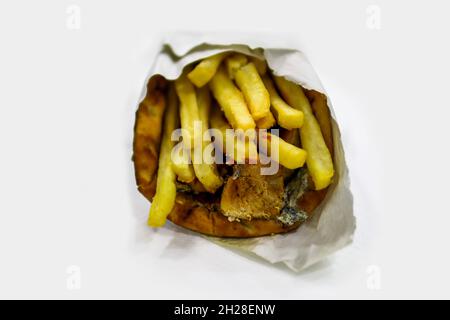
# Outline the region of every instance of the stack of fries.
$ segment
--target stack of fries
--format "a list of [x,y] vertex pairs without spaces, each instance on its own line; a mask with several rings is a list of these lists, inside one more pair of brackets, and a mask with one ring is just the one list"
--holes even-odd
[[[316,190],[324,189],[331,183],[334,172],[331,150],[331,127],[325,100],[318,98],[313,100],[313,107],[306,95],[315,93],[308,93],[300,86],[282,77],[274,76],[264,60],[234,52],[225,52],[207,58],[188,68],[177,80],[170,82],[164,98],[164,114],[160,131],[161,136],[156,191],[150,210],[149,225],[156,227],[163,225],[174,206],[177,189],[177,180],[186,184],[198,182],[204,192],[214,193],[220,189],[224,182],[216,163],[214,152],[204,152],[212,138],[208,129],[215,129],[221,134],[214,138],[214,142],[226,157],[236,163],[257,161],[262,152],[269,157],[274,157],[279,164],[289,169],[296,169],[306,165]],[[257,134],[272,127],[289,131],[299,130],[301,144],[295,145],[269,132]],[[241,129],[247,133],[244,139],[227,134],[227,129]],[[175,145],[172,132],[181,127],[182,144]],[[201,123],[201,139],[197,139],[198,134],[195,129],[196,123]],[[267,147],[264,151],[258,147],[260,140],[265,140]],[[276,142],[277,150],[272,150],[272,142]],[[202,158],[201,161],[191,161],[196,158]],[[160,100],[153,103],[160,104]]]

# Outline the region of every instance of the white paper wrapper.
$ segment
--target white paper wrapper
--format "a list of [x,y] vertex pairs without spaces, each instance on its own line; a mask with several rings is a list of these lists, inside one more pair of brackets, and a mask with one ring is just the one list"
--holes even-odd
[[[349,178],[339,130],[330,100],[327,97],[333,120],[332,124],[334,144],[334,152],[335,174],[334,181],[325,199],[317,209],[312,218],[303,224],[295,231],[291,233],[250,239],[221,239],[204,236],[208,239],[220,245],[234,248],[251,255],[256,255],[272,263],[283,263],[294,271],[299,271],[315,263],[351,243],[355,228],[355,218],[353,214],[353,203],[352,196],[349,186]],[[303,53],[297,48],[280,48],[282,38],[260,40],[248,35],[208,35],[176,34],[166,39],[163,47],[157,57],[147,80],[156,74],[162,75],[167,79],[173,80],[178,78],[185,66],[195,61],[217,53],[230,50],[265,58],[270,68],[276,75],[284,76],[308,89],[312,89],[326,94],[317,75]],[[146,88],[144,83],[142,94],[144,96]]]

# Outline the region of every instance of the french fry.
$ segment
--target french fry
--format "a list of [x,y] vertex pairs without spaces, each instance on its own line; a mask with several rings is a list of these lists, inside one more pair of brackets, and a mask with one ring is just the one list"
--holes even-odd
[[[304,150],[285,141],[279,137],[275,135],[268,133],[261,134],[261,138],[266,140],[266,147],[269,155],[275,160],[285,167],[289,169],[295,169],[303,166],[307,158],[307,152]],[[278,154],[273,153],[277,151],[272,149],[272,141],[274,144],[274,146],[278,148]]]
[[265,75],[267,71],[267,65],[266,61],[255,57],[251,57],[250,60],[252,62],[253,62],[257,70],[260,75],[261,76]]
[[[226,129],[232,129],[231,125],[227,122],[222,112],[218,106],[215,106],[212,108],[210,120],[212,128],[219,130],[220,134],[215,138],[215,142],[219,147],[225,155],[237,163],[245,163],[246,158],[251,162],[256,162],[257,158],[257,147],[254,141],[249,139],[244,141],[240,139],[235,135],[231,133],[231,131]],[[230,140],[233,140],[233,147],[232,149],[228,147],[231,143]]]
[[293,108],[286,103],[278,94],[271,79],[266,75],[262,77],[263,82],[269,93],[270,97],[271,105],[271,109],[279,125],[284,128],[289,129],[300,128],[303,124],[304,119],[304,115],[302,111]]
[[210,81],[213,77],[222,61],[228,53],[221,53],[216,55],[206,58],[199,63],[187,76],[192,83],[198,88],[202,87]]
[[236,71],[235,76],[235,80],[238,86],[241,90],[244,96],[251,114],[254,120],[258,120],[267,116],[270,111],[270,98],[269,93],[265,87],[257,70],[253,63],[249,63]]
[[[193,159],[194,159],[193,166],[196,176],[208,192],[213,193],[223,184],[223,180],[218,173],[216,165],[214,162],[214,156],[211,154],[203,154],[206,147],[210,142],[210,137],[208,133],[209,126],[208,121],[210,115],[211,103],[211,98],[209,90],[206,86],[197,90],[197,97],[199,113],[199,118],[202,123],[202,130],[201,135],[199,138],[200,146],[195,145]],[[203,141],[203,138],[208,138],[207,141]],[[201,161],[197,164],[197,159]],[[204,137],[205,133],[207,137]]]
[[276,121],[274,117],[270,111],[269,114],[262,118],[256,121],[256,124],[258,128],[263,129],[268,129],[272,127],[276,124]]
[[[286,142],[297,147],[301,147],[299,130],[297,129],[288,130],[286,129],[281,129],[278,136]],[[295,170],[290,169],[286,169],[288,168],[282,166],[282,167],[279,173],[282,176],[286,179],[294,174]]]
[[227,74],[224,66],[221,66],[212,79],[209,84],[212,92],[225,114],[226,118],[234,129],[254,129],[256,125],[247,107],[247,105],[242,94],[232,81]]
[[229,56],[225,59],[225,62],[228,74],[231,79],[234,79],[236,71],[240,68],[248,63],[248,59],[247,58],[244,54],[236,53]]
[[281,77],[275,77],[275,81],[282,95],[288,104],[304,113],[304,123],[300,131],[302,145],[308,154],[306,162],[317,191],[325,188],[329,185],[334,174],[333,164],[330,152],[325,142],[319,125],[313,114],[310,104],[301,87]]
[[191,183],[195,179],[195,175],[193,167],[190,160],[191,149],[185,149],[183,143],[180,143],[173,147],[172,158],[172,168],[176,175],[178,180],[185,183]]
[[169,93],[168,105],[165,112],[164,119],[163,133],[161,143],[159,155],[156,192],[151,205],[148,221],[148,224],[153,227],[159,227],[164,225],[168,215],[171,211],[175,203],[176,191],[176,175],[172,168],[171,154],[174,143],[171,140],[171,135],[177,126],[177,106],[175,93],[173,87],[170,88]]
[[175,82],[175,86],[178,97],[180,101],[180,105],[179,109],[181,124],[183,140],[186,149],[192,149],[194,145],[194,123],[199,120],[197,99],[195,89],[191,82],[182,74]]
[[234,151],[226,149],[226,129],[232,128],[226,120],[223,114],[218,106],[213,106],[211,112],[210,123],[212,128],[219,131],[220,135],[214,136],[214,143],[218,145],[224,155],[230,156]]

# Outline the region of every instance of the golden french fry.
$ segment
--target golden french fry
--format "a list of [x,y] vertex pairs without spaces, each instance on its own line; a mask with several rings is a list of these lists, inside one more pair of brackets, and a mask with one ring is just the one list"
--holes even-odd
[[[197,98],[199,113],[199,118],[202,123],[202,131],[200,137],[198,137],[200,146],[196,145],[194,146],[193,165],[195,174],[198,179],[203,185],[208,192],[213,193],[223,184],[223,180],[218,173],[214,157],[211,153],[207,154],[204,152],[206,147],[210,143],[210,137],[208,133],[209,126],[208,122],[211,106],[211,98],[209,90],[206,86],[197,90]],[[207,141],[203,141],[204,137]],[[200,159],[199,163],[196,162]]]
[[178,97],[180,101],[180,116],[182,132],[184,146],[188,149],[192,149],[194,145],[194,123],[199,120],[197,99],[195,89],[191,82],[182,74],[175,82],[175,86]]
[[325,188],[329,185],[334,174],[334,170],[333,163],[330,152],[325,142],[319,125],[313,114],[310,104],[301,87],[292,82],[280,77],[275,77],[275,81],[284,99],[293,107],[304,112],[304,123],[300,131],[301,140],[303,148],[309,153],[306,160],[308,168],[315,185],[316,190],[320,190]]
[[[249,164],[256,164],[258,159],[258,155],[256,141],[256,131],[253,129],[249,129],[249,130],[238,132],[236,130],[232,131],[227,131],[227,142],[233,140],[234,140],[235,144],[234,151],[234,158],[237,163],[244,163],[247,159]],[[244,161],[238,162],[240,161],[235,159],[242,159],[242,153],[244,156]]]
[[177,126],[177,109],[176,96],[172,85],[169,91],[168,105],[165,112],[164,119],[163,133],[159,155],[159,164],[158,168],[156,192],[151,205],[148,221],[149,226],[159,227],[164,225],[167,217],[173,208],[175,203],[176,191],[176,176],[172,168],[171,154],[174,143],[171,140],[171,135]]
[[[269,133],[261,134],[261,138],[266,140],[266,147],[268,152],[271,157],[280,163],[280,164],[289,169],[295,169],[303,166],[307,158],[307,152],[304,150],[285,141],[279,137],[275,135]],[[278,154],[274,153],[278,150]],[[273,147],[277,148],[274,151]],[[274,143],[274,145],[271,144]]]
[[218,68],[223,59],[225,58],[228,53],[219,53],[221,54],[214,55],[210,57],[206,58],[199,63],[187,76],[192,83],[199,88],[204,86],[206,84],[212,79]]
[[270,111],[270,98],[269,93],[265,87],[262,81],[260,76],[257,71],[255,66],[252,62],[247,64],[236,71],[235,76],[235,80],[238,86],[241,90],[244,96],[251,114],[254,120],[258,120],[268,115]]
[[256,124],[258,128],[263,129],[268,129],[272,127],[276,124],[276,121],[274,117],[270,111],[269,114],[262,118],[256,121]]
[[264,84],[268,91],[270,96],[271,105],[271,109],[279,125],[284,128],[289,129],[300,128],[303,124],[304,119],[304,115],[302,111],[293,108],[286,103],[278,94],[271,79],[266,75],[262,77]]
[[180,143],[173,147],[172,158],[172,168],[176,175],[179,181],[186,183],[191,183],[195,179],[195,175],[193,167],[190,160],[191,153],[191,149],[185,149],[183,143]]
[[228,74],[231,79],[234,79],[236,71],[240,68],[248,63],[248,59],[247,58],[244,54],[236,53],[229,56],[225,59],[225,62]]
[[209,84],[212,92],[225,114],[226,118],[234,129],[242,129],[246,130],[255,128],[255,123],[247,107],[247,105],[242,94],[232,81],[227,74],[224,66],[221,66],[218,70]]
[[[257,153],[257,147],[254,141],[249,139],[243,140],[240,139],[229,130],[227,129],[232,129],[231,125],[227,122],[222,112],[217,105],[212,108],[210,120],[212,128],[219,130],[220,134],[221,135],[215,136],[215,142],[219,147],[222,151],[222,153],[226,155],[231,159],[237,163],[244,163],[247,158],[251,162],[256,162],[258,156]],[[228,148],[231,144],[230,140],[234,141],[233,142],[233,148]]]
[[267,64],[265,60],[254,57],[251,57],[250,60],[255,66],[257,70],[260,75],[261,76],[265,75],[267,71]]

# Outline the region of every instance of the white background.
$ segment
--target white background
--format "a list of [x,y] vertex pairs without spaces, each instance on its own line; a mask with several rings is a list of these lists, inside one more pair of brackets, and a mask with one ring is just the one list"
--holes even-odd
[[[450,154],[448,148],[450,107],[448,101],[450,6],[444,1],[241,1],[108,1],[2,1],[0,5],[0,262],[0,298],[419,298],[449,298],[450,276],[449,240],[450,212],[448,204]],[[170,228],[153,231],[144,225],[149,204],[135,191],[131,156],[131,142],[134,111],[143,83],[164,33],[178,30],[210,30],[294,34],[313,64],[332,100],[341,129],[352,181],[358,227],[353,244],[326,260],[298,274],[230,251],[199,238],[179,233]],[[69,5],[77,5],[81,10],[80,30],[67,27]],[[81,285],[77,291],[67,286],[69,266],[79,266]],[[381,14],[380,29],[371,29],[368,5],[378,5]],[[380,282],[373,285],[374,275]]]

